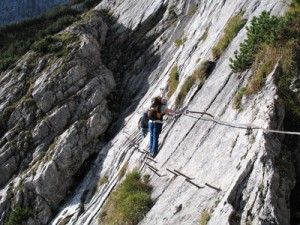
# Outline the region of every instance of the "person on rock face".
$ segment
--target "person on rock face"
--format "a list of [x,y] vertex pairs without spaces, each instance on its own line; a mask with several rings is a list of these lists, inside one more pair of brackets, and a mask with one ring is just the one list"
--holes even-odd
[[174,115],[177,113],[173,110],[167,108],[167,100],[162,98],[161,96],[158,96],[151,99],[151,105],[148,111],[148,120],[149,118],[148,126],[150,133],[150,154],[153,158],[157,155],[158,151],[158,142],[159,136],[161,132],[163,123],[163,115],[167,114],[168,115]]

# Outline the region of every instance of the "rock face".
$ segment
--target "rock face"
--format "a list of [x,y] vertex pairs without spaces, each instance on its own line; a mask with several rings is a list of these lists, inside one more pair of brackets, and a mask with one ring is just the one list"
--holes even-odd
[[[6,221],[11,210],[18,207],[35,209],[25,224],[43,224],[96,225],[106,200],[119,181],[118,173],[128,161],[128,171],[136,167],[144,174],[150,174],[150,183],[154,187],[152,197],[155,203],[140,224],[186,224],[198,224],[204,212],[210,215],[209,225],[242,224],[290,224],[290,194],[295,182],[293,168],[288,152],[283,150],[283,135],[267,132],[262,129],[282,129],[285,110],[278,100],[277,89],[274,83],[275,76],[280,76],[280,65],[276,65],[273,71],[267,77],[265,85],[259,93],[242,99],[241,110],[233,109],[232,102],[239,89],[247,84],[252,72],[248,70],[239,76],[230,70],[229,59],[246,35],[245,26],[238,34],[218,60],[213,60],[212,49],[221,37],[228,20],[241,12],[249,25],[251,17],[259,15],[264,10],[278,16],[282,15],[289,5],[284,0],[189,1],[137,0],[113,1],[103,0],[95,9],[108,11],[104,24],[98,12],[64,31],[61,35],[68,33],[76,35],[63,45],[70,46],[68,55],[61,57],[46,55],[39,58],[31,51],[19,61],[18,68],[6,72],[1,79],[1,118],[1,154],[0,181],[3,188],[0,194],[1,222]],[[160,94],[167,96],[170,70],[176,66],[179,74],[179,86],[168,102],[170,108],[175,108],[175,100],[185,80],[206,60],[214,63],[204,85],[194,84],[180,107],[183,113],[175,118],[166,119],[160,139],[159,153],[153,162],[146,158],[143,150],[150,148],[148,137],[142,140],[136,125],[141,112],[149,106],[151,97]],[[106,101],[114,89],[115,92],[109,108],[120,114],[108,129],[112,116]],[[106,143],[99,138],[105,133],[109,139]],[[109,178],[106,184],[99,185],[101,178]],[[187,113],[184,109],[211,114]],[[82,173],[90,162],[89,173]],[[96,160],[91,163],[90,158],[97,153]],[[154,173],[145,162],[156,168]],[[179,46],[175,44],[175,40],[183,40]],[[38,60],[34,66],[30,66],[34,60]],[[246,129],[254,125],[256,129]],[[282,171],[289,171],[288,175]]]
[[64,3],[68,3],[70,1],[68,0],[48,0],[50,1],[44,0],[39,1],[37,0],[4,0],[1,2],[0,9],[1,17],[0,22],[0,26],[11,23],[27,18],[31,18],[35,16],[41,15],[44,12],[54,7]]
[[[19,61],[16,69],[11,70],[2,78],[1,101],[2,114],[1,135],[1,159],[0,173],[4,175],[0,179],[0,185],[5,185],[14,175],[18,174],[19,181],[10,186],[9,191],[15,196],[21,196],[13,199],[1,197],[1,207],[28,207],[35,209],[35,216],[29,219],[28,224],[47,224],[53,212],[66,197],[70,188],[80,180],[80,170],[84,169],[90,157],[98,151],[102,136],[110,123],[112,117],[107,105],[107,98],[114,89],[115,83],[112,73],[102,64],[100,50],[108,28],[96,12],[92,14],[79,23],[58,34],[57,39],[61,38],[63,46],[62,50],[69,49],[68,54],[62,58],[54,54],[38,55],[34,52],[30,52]],[[5,210],[1,212],[1,222],[6,218]],[[15,186],[21,187],[16,191]]]

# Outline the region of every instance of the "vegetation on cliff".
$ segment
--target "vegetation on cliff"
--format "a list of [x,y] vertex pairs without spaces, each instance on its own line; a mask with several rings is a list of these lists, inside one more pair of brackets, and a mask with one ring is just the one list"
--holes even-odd
[[[252,68],[253,74],[248,84],[243,90],[242,95],[247,95],[254,94],[261,90],[265,82],[267,75],[273,70],[276,63],[279,63],[281,70],[280,75],[276,77],[276,83],[279,89],[279,94],[283,103],[286,107],[287,112],[287,116],[292,122],[289,124],[299,125],[300,112],[300,108],[299,104],[300,100],[300,96],[297,91],[293,92],[290,87],[294,80],[299,76],[300,70],[300,0],[293,0],[291,7],[286,13],[285,16],[280,18],[273,16],[266,12],[264,12],[258,17],[254,17],[249,27],[247,27],[247,37],[245,41],[241,43],[239,51],[235,51],[234,58],[230,59],[231,63],[230,66],[234,72],[241,72],[247,69]],[[241,98],[240,92],[237,98]]]
[[152,188],[148,183],[148,179],[142,180],[140,174],[136,169],[127,175],[125,179],[119,187],[113,192],[108,200],[106,205],[99,217],[99,224],[129,224],[134,225],[143,219],[146,214],[151,208],[153,204],[150,195]]
[[43,45],[42,48],[43,51],[48,50],[45,46],[54,34],[62,30],[74,22],[80,19],[80,14],[87,11],[100,2],[100,0],[90,0],[86,1],[80,0],[74,0],[67,4],[61,5],[49,11],[41,16],[30,19],[27,19],[17,23],[0,27],[0,71],[4,71],[11,66],[23,55],[33,47],[35,49],[39,46]]

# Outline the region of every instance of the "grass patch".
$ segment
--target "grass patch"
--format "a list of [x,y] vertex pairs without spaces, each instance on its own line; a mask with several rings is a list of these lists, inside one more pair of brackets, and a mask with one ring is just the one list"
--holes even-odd
[[232,106],[234,110],[235,109],[241,109],[241,101],[244,94],[247,88],[245,87],[241,87],[243,88],[240,88],[236,95],[235,95]]
[[119,179],[122,179],[126,173],[129,163],[127,161],[121,169],[118,175]]
[[199,225],[206,225],[210,219],[211,217],[211,213],[207,212],[209,211],[205,211],[203,212],[202,212],[200,217],[200,221]]
[[72,216],[67,216],[69,217],[66,217],[60,220],[59,225],[65,225],[70,221],[71,217]]
[[198,7],[199,6],[195,5],[193,6],[189,9],[188,14],[189,16],[193,16],[196,12],[198,8]]
[[260,194],[263,194],[264,190],[264,186],[263,182],[259,185],[258,189]]
[[259,53],[256,58],[253,67],[256,72],[254,76],[251,77],[250,81],[247,86],[247,88],[244,94],[247,95],[258,93],[264,85],[266,80],[267,75],[271,73],[279,59],[279,50],[271,46],[265,46]]
[[237,135],[235,139],[232,141],[230,153],[230,157],[231,157],[233,149],[234,149],[237,143],[237,142],[239,135]]
[[180,91],[176,98],[176,101],[175,102],[176,106],[182,105],[183,102],[186,96],[191,88],[194,84],[196,80],[194,76],[191,76],[187,78],[182,86]]
[[200,84],[203,85],[205,81],[211,73],[213,70],[215,66],[215,62],[210,61],[206,60],[202,62],[198,68],[194,71],[193,75],[198,81],[199,79]]
[[168,83],[169,90],[167,95],[169,99],[171,97],[176,90],[179,83],[179,75],[177,66],[175,66],[171,69],[170,73]]
[[141,176],[137,170],[132,171],[134,172],[129,173],[123,183],[112,193],[105,206],[103,212],[99,216],[99,224],[128,224],[135,225],[139,223],[143,219],[146,214],[152,207],[153,203],[150,197],[150,194],[152,190],[152,187],[141,180]]
[[176,21],[177,23],[178,17],[178,16],[176,12],[176,5],[172,5],[168,8],[169,16],[169,20],[170,24],[175,25]]
[[143,180],[147,185],[150,181],[150,174],[145,174],[143,177]]
[[98,188],[103,185],[107,183],[109,179],[108,176],[104,176],[104,177],[100,179],[97,185]]
[[242,15],[237,15],[229,19],[224,30],[224,34],[223,35],[217,44],[212,50],[213,58],[218,60],[223,53],[230,43],[238,33],[243,27],[246,23],[246,20],[242,18]]
[[12,225],[21,224],[33,215],[33,211],[31,209],[27,208],[25,208],[17,207],[13,209],[9,216],[8,221],[6,224],[7,225]]
[[212,71],[216,63],[209,61],[205,60],[207,61],[202,62],[198,68],[193,72],[192,76],[191,76],[187,78],[182,86],[180,91],[176,98],[175,103],[177,107],[183,104],[185,98],[189,92],[192,86],[197,82],[200,87],[201,89],[201,87]]
[[207,39],[209,30],[210,29],[210,25],[207,27],[206,27],[205,31],[201,37],[199,38],[199,42],[203,42]]
[[178,47],[184,44],[187,40],[187,38],[185,37],[181,39],[177,39],[175,42],[175,46]]

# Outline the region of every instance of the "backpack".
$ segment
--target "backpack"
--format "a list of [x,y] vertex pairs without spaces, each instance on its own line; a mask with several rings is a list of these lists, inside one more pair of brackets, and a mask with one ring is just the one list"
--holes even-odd
[[148,117],[148,113],[146,112],[145,111],[142,115],[141,120],[141,127],[144,128],[148,128],[148,119],[149,121]]
[[148,111],[148,119],[151,120],[162,120],[161,106],[162,104],[161,100],[157,97],[151,99],[151,105]]

